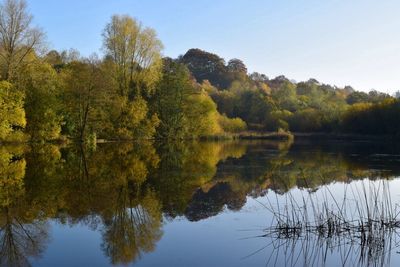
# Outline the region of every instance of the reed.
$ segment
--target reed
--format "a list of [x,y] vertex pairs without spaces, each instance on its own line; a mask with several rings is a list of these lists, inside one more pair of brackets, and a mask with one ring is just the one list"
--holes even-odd
[[[393,242],[397,236],[400,226],[398,205],[393,203],[389,187],[389,182],[382,180],[373,182],[365,180],[356,185],[350,184],[344,185],[343,195],[338,198],[337,194],[333,194],[329,186],[324,186],[316,192],[302,192],[300,197],[296,197],[290,192],[284,195],[282,200],[276,196],[274,202],[268,197],[265,206],[273,215],[272,225],[265,229],[264,237],[271,238],[274,250],[286,247],[285,253],[290,251],[289,255],[285,255],[286,264],[294,266],[301,257],[304,261],[300,266],[306,264],[312,266],[312,262],[324,263],[328,252],[336,249],[339,255],[348,255],[341,258],[343,265],[386,265],[390,258],[390,252],[399,247],[399,242]],[[356,255],[357,260],[353,259]]]

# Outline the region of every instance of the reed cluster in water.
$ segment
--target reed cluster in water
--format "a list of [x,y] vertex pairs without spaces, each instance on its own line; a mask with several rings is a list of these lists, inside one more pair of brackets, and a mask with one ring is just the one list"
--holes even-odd
[[396,240],[400,226],[398,205],[393,203],[388,181],[370,181],[344,185],[342,198],[338,199],[338,193],[333,193],[327,185],[316,192],[303,193],[298,197],[289,192],[283,197],[283,201],[278,200],[278,195],[274,205],[268,197],[268,204],[264,206],[273,213],[272,225],[265,230],[265,237],[270,237],[276,254],[281,253],[280,249],[284,247],[285,262],[294,267],[300,258],[303,258],[305,264],[312,265],[325,263],[328,253],[338,253],[343,265],[354,264],[361,266],[365,265],[387,264],[390,259],[390,253],[400,245]]

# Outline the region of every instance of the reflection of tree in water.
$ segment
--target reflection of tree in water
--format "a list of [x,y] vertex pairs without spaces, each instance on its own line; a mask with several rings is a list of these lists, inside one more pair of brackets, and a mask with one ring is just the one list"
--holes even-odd
[[[390,162],[382,161],[380,165],[371,166],[371,162],[367,160],[359,161],[359,157],[369,158],[371,152],[368,148],[370,144],[364,145],[360,144],[340,149],[340,143],[333,147],[316,146],[315,144],[310,144],[302,147],[301,145],[294,146],[285,157],[280,157],[272,158],[269,162],[269,171],[265,175],[265,179],[269,179],[271,184],[270,189],[281,194],[283,194],[295,187],[317,190],[322,185],[329,184],[336,181],[349,182],[367,177],[371,179],[388,178],[392,178],[396,176],[395,169],[390,164]],[[357,157],[350,157],[348,156],[357,153]],[[387,172],[388,168],[395,172]],[[387,151],[388,147],[382,148]]]
[[27,176],[25,180],[29,186],[29,200],[36,208],[41,210],[44,218],[56,218],[61,223],[67,223],[71,225],[82,223],[89,226],[93,229],[103,229],[103,248],[113,263],[128,263],[135,260],[141,253],[151,251],[161,236],[161,227],[162,219],[159,201],[157,197],[146,184],[147,177],[151,169],[156,168],[159,160],[152,145],[144,142],[140,144],[126,143],[117,145],[111,144],[99,145],[96,151],[88,150],[84,147],[78,146],[73,146],[60,150],[50,146],[35,147],[25,156],[28,160]]
[[146,143],[136,144],[128,143],[123,145],[105,145],[96,151],[89,151],[82,147],[70,147],[61,149],[51,145],[35,146],[17,154],[2,150],[0,156],[1,189],[0,198],[2,207],[1,228],[1,236],[4,248],[1,252],[1,264],[9,266],[29,265],[28,258],[40,255],[48,238],[46,218],[56,218],[61,223],[75,224],[83,223],[95,229],[103,226],[103,248],[113,263],[128,263],[135,260],[142,252],[152,251],[162,234],[161,230],[162,218],[158,196],[145,184],[150,170],[156,168],[158,163],[158,156],[152,146]]
[[197,190],[187,208],[185,212],[185,216],[191,221],[196,221],[210,217],[218,214],[223,210],[226,204],[228,209],[233,210],[240,210],[246,202],[246,194],[239,194],[242,192],[233,192],[229,184],[225,183],[219,183],[214,186],[207,192],[205,192],[201,189]]
[[36,220],[29,222],[25,222],[20,219],[9,214],[8,209],[3,209],[2,212],[0,222],[0,266],[30,266],[29,257],[39,257],[44,251],[46,247],[48,239],[48,225],[45,221]]
[[161,228],[162,222],[160,207],[159,203],[154,193],[148,189],[138,198],[133,197],[127,188],[121,188],[115,207],[115,213],[109,218],[104,218],[103,242],[102,247],[105,253],[111,260],[112,264],[126,264],[134,261],[140,256],[142,252],[149,252],[154,250],[157,241],[161,238],[162,234]]
[[21,147],[17,147],[13,150],[12,147],[0,147],[0,207],[6,207],[12,204],[13,200],[19,196],[23,195],[24,191],[24,183],[23,181],[25,173],[25,169],[26,163],[24,159],[20,159],[20,155],[23,153],[23,149]]
[[[214,179],[209,183],[202,186],[202,188],[207,188],[211,187],[218,182],[224,182],[229,183],[233,191],[243,191],[244,194],[255,197],[265,195],[269,189],[282,194],[295,187],[305,188],[315,190],[322,185],[331,183],[337,181],[349,182],[367,177],[371,179],[395,177],[400,171],[398,167],[394,168],[393,163],[388,162],[383,158],[378,160],[370,155],[369,144],[357,144],[351,147],[341,148],[339,144],[332,147],[316,146],[315,144],[299,145],[293,145],[290,148],[290,143],[285,146],[281,143],[256,143],[248,143],[247,153],[239,159],[231,158],[220,164]],[[382,146],[372,151],[380,151],[381,154],[388,153],[388,147]],[[356,157],[348,156],[356,153]],[[359,158],[364,158],[364,161],[360,161]],[[388,168],[391,172],[387,172]]]
[[24,181],[26,161],[20,157],[24,150],[19,147],[1,147],[0,150],[0,266],[30,266],[29,257],[39,257],[44,250],[48,239],[48,225],[43,221],[30,217],[28,211],[29,207],[25,198]]
[[[225,156],[222,160],[218,161],[218,168],[212,178],[206,183],[201,184],[192,196],[185,210],[185,215],[189,220],[194,221],[204,219],[219,214],[226,207],[231,210],[239,210],[245,205],[247,196],[250,195],[255,197],[263,194],[270,184],[264,175],[270,166],[268,163],[268,158],[284,157],[292,142],[250,141],[240,142],[243,153],[234,153],[235,156]],[[250,155],[246,154],[246,150],[251,150]],[[227,151],[235,151],[232,148]],[[236,144],[230,143],[231,146]]]
[[[232,208],[232,203],[236,203],[239,210],[245,203],[247,196],[257,197],[265,195],[271,190],[280,194],[284,194],[294,187],[305,188],[315,191],[322,185],[338,181],[350,182],[368,177],[372,179],[394,177],[396,173],[395,168],[391,168],[391,173],[387,172],[383,161],[378,165],[374,157],[374,165],[380,168],[370,169],[371,162],[365,161],[356,161],[347,155],[355,152],[367,159],[370,151],[364,151],[362,144],[345,148],[345,155],[339,146],[327,147],[309,146],[291,149],[291,143],[273,142],[255,142],[243,142],[247,147],[247,152],[240,157],[231,157],[218,162],[218,168],[212,179],[207,182],[200,184],[197,188],[193,189],[195,193],[190,195],[189,201],[185,202],[185,215],[190,220],[200,220],[219,214],[225,207]],[[388,148],[381,148],[382,153]]]
[[[158,163],[158,157],[153,147],[147,143],[137,144],[128,143],[123,145],[115,146],[106,145],[93,152],[89,152],[82,148],[69,155],[70,161],[68,171],[69,180],[68,184],[69,190],[65,195],[68,205],[64,208],[68,213],[70,223],[83,222],[102,229],[103,239],[102,248],[113,264],[127,264],[136,260],[142,253],[154,250],[156,242],[161,238],[162,234],[161,228],[162,222],[161,208],[157,196],[146,184],[147,177],[151,169],[156,168]],[[94,213],[100,216],[90,216]]]
[[218,168],[218,163],[230,158],[240,158],[246,151],[246,145],[239,142],[222,142],[218,143],[212,142],[190,142],[188,143],[172,143],[160,145],[159,148],[160,159],[159,167],[150,178],[150,182],[157,192],[162,202],[163,208],[163,212],[172,218],[184,214],[187,207],[193,195],[199,187],[209,182],[214,178]]
[[[383,172],[372,172],[369,167],[377,162],[375,158],[371,164],[363,165],[365,161],[354,162],[353,158],[347,156],[353,152],[350,148],[343,154],[340,149],[333,152],[329,149],[316,147],[292,149],[294,145],[290,143],[274,142],[232,141],[234,142],[192,142],[175,144],[159,145],[156,150],[153,144],[144,142],[137,144],[130,143],[98,145],[96,151],[89,151],[82,147],[67,147],[61,148],[52,145],[36,146],[24,151],[13,148],[13,152],[0,147],[0,204],[4,215],[1,219],[2,229],[9,229],[1,237],[17,233],[19,239],[24,230],[19,224],[29,228],[25,231],[38,240],[38,247],[44,247],[46,225],[40,221],[50,218],[72,225],[80,223],[87,225],[94,230],[101,229],[103,236],[102,248],[113,263],[128,263],[139,258],[142,254],[153,250],[157,241],[161,238],[163,215],[170,219],[182,215],[193,221],[204,219],[218,214],[226,208],[237,211],[245,204],[247,196],[257,197],[266,194],[271,189],[276,192],[283,193],[294,187],[318,188],[322,184],[326,184],[338,179],[344,181],[367,177],[379,177]],[[44,236],[43,242],[37,238]],[[2,257],[8,253],[4,249]],[[26,256],[33,253],[24,252]],[[39,255],[41,250],[35,249]],[[383,163],[379,168],[384,169]],[[8,208],[6,214],[4,208]]]

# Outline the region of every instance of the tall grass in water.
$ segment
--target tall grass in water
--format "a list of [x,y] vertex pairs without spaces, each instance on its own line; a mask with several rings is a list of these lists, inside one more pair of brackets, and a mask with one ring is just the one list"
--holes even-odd
[[387,266],[390,262],[390,255],[400,244],[398,240],[398,231],[400,227],[399,214],[399,205],[393,204],[388,181],[381,180],[379,181],[363,181],[359,183],[344,185],[342,196],[338,199],[338,194],[332,192],[329,186],[325,186],[316,192],[302,192],[298,198],[289,192],[280,201],[277,196],[274,202],[268,198],[268,203],[264,206],[273,213],[272,225],[265,230],[265,237],[271,238],[271,244],[274,248],[267,265],[272,261],[276,263],[279,257],[283,257],[286,265],[293,266],[324,266],[329,255],[338,255],[332,266]]

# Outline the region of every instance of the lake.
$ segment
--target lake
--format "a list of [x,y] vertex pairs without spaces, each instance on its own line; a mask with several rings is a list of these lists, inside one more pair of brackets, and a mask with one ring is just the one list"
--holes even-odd
[[400,266],[400,254],[397,216],[400,202],[400,151],[397,145],[368,141],[318,141],[310,139],[292,141],[259,141],[190,142],[162,145],[147,143],[114,143],[98,144],[96,148],[88,149],[72,146],[45,145],[0,147],[0,227],[0,266],[7,266],[192,266]]

